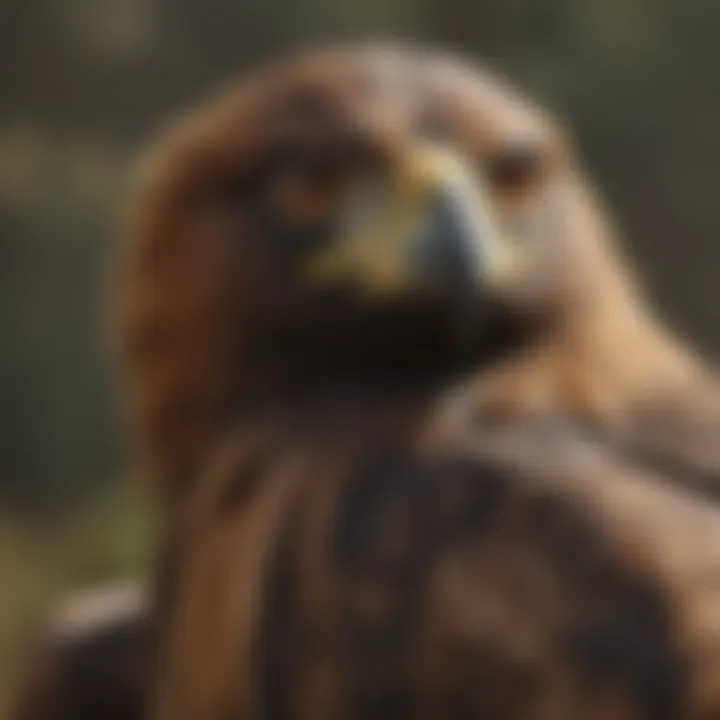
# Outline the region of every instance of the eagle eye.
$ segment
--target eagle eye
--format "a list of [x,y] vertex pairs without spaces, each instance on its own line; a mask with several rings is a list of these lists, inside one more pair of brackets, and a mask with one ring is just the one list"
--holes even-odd
[[346,184],[346,175],[340,162],[335,158],[309,153],[288,153],[276,160],[271,171],[267,188],[268,200],[273,211],[287,223],[297,226],[310,226],[323,222],[333,213],[339,202]]
[[522,191],[538,179],[544,168],[544,155],[541,149],[535,145],[525,143],[514,145],[501,151],[491,158],[488,164],[487,172],[491,183],[497,190],[509,192]]

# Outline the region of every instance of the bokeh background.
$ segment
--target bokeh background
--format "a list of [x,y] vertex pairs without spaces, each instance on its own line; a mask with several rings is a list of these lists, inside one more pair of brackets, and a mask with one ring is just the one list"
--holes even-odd
[[589,166],[624,232],[631,250],[663,312],[709,354],[720,352],[720,41],[720,2],[709,0],[0,0],[0,501],[0,696],[22,634],[64,593],[73,587],[143,572],[148,530],[140,501],[128,490],[104,318],[108,270],[119,217],[130,184],[135,157],[162,122],[222,81],[281,52],[322,40],[365,38],[424,40],[481,58],[510,76],[570,121]]

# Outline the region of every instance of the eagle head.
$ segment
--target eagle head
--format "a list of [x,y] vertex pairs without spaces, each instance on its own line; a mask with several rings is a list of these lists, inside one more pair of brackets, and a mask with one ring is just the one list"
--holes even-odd
[[[171,128],[152,153],[130,226],[121,283],[122,337],[132,399],[149,445],[161,456],[189,456],[241,409],[304,393],[314,395],[351,388],[362,393],[437,384],[525,353],[542,342],[553,350],[572,346],[591,356],[570,365],[613,374],[638,338],[634,288],[561,124],[493,75],[440,52],[367,45],[329,49],[284,60],[227,88]],[[644,355],[661,356],[657,344],[642,342]],[[637,377],[651,377],[646,364]]]

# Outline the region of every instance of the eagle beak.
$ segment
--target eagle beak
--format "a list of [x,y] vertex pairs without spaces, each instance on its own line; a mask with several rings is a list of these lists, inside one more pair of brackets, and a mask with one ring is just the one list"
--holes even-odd
[[318,285],[349,285],[372,299],[432,293],[447,295],[478,296],[501,287],[515,265],[515,252],[509,241],[502,236],[492,211],[488,195],[478,174],[457,155],[443,148],[425,146],[411,151],[396,165],[390,178],[372,203],[364,203],[362,216],[353,218],[338,235],[309,258],[307,272],[312,283]]

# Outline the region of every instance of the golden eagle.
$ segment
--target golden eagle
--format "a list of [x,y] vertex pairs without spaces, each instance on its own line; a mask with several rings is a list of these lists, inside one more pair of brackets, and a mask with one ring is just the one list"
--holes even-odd
[[158,720],[394,718],[553,718],[704,718],[719,713],[720,525],[713,500],[720,466],[720,402],[715,379],[649,310],[560,123],[493,76],[446,54],[407,47],[364,46],[330,49],[283,61],[231,87],[171,128],[152,154],[127,231],[117,294],[122,363],[139,463],[154,485],[163,539],[155,576],[156,661],[150,715]]

